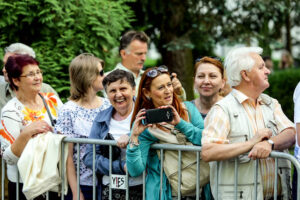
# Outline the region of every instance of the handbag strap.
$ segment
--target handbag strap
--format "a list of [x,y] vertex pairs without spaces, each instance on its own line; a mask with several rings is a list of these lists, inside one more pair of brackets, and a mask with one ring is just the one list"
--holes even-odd
[[46,109],[51,122],[51,125],[54,126],[55,124],[54,120],[53,119],[48,106],[43,96],[39,93],[39,95],[42,99],[44,105]]

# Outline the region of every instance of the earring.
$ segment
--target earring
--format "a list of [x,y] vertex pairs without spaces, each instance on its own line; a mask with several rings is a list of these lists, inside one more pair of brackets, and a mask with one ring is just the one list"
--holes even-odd
[[151,101],[151,97],[147,96],[146,95],[146,99],[149,101]]

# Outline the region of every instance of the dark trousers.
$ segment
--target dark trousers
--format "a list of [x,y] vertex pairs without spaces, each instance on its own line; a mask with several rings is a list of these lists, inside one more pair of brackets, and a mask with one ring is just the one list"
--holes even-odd
[[[82,192],[85,199],[86,200],[93,200],[93,186],[90,186],[80,185],[81,192]],[[71,188],[69,186],[68,190],[68,194],[65,196],[65,200],[72,200],[73,198],[73,196]],[[96,186],[96,199],[99,199],[98,196],[100,192],[99,191],[99,186]]]
[[[298,185],[297,180],[297,171],[295,168],[294,171],[292,183],[292,199],[295,200],[297,199],[297,183]],[[300,196],[300,192],[299,190],[299,194]]]
[[[8,199],[10,200],[14,200],[18,199],[16,197],[17,192],[16,194],[17,184],[13,182],[8,181]],[[22,183],[19,183],[19,200],[27,200],[25,196],[22,191],[23,185]],[[49,199],[52,200],[58,200],[62,198],[58,197],[58,194],[54,192],[49,192]],[[44,200],[46,199],[46,195],[41,195],[35,198],[33,199],[35,200]]]
[[[129,200],[140,200],[142,199],[143,191],[143,186],[141,185],[136,185],[138,186],[133,186],[129,187]],[[112,199],[115,200],[125,200],[126,198],[126,190],[112,189]],[[102,185],[102,200],[108,200],[109,198],[109,186],[106,186]]]

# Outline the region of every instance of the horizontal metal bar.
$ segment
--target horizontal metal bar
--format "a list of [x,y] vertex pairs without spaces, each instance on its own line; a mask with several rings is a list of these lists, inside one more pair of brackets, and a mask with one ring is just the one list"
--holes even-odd
[[[201,151],[203,147],[199,146],[185,145],[165,144],[154,144],[150,146],[153,149],[159,149],[172,150],[191,151]],[[67,137],[63,139],[63,142],[79,143],[96,144],[107,145],[116,146],[117,142],[112,140],[103,140],[95,139],[77,138],[67,138]]]

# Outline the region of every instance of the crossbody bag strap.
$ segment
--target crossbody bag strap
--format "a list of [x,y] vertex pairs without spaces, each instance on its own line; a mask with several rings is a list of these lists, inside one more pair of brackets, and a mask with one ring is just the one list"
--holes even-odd
[[46,109],[51,122],[51,125],[54,126],[55,124],[54,120],[53,119],[48,106],[43,96],[39,93],[39,95],[42,99],[44,105]]

